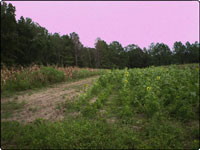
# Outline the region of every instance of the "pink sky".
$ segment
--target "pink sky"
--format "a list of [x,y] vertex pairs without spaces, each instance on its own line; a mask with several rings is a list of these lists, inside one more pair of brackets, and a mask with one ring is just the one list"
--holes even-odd
[[196,1],[176,1],[172,2],[168,1],[162,2],[164,1],[138,1],[140,2],[128,1],[123,2],[121,1],[86,1],[82,2],[78,1],[37,1],[25,1],[27,2],[19,1],[14,1],[10,2],[16,7],[16,16],[18,20],[20,16],[29,17],[34,21],[38,23],[43,27],[44,27],[51,33],[70,34],[68,33],[74,32],[78,33],[81,41],[84,46],[93,47],[97,37],[99,37],[107,42],[108,44],[113,41],[119,41],[123,46],[127,46],[129,44],[136,44],[142,48],[147,47],[153,42],[163,42],[171,47],[175,41],[180,41],[184,43],[188,41],[192,43],[199,40],[199,3]]

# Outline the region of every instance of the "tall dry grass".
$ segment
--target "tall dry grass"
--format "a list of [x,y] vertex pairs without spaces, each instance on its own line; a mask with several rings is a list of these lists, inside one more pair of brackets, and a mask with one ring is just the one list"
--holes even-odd
[[[16,84],[15,87],[16,90],[19,83],[21,87],[21,84],[21,83],[18,82],[25,82],[23,84],[27,84],[26,82],[30,82],[28,83],[31,84],[35,82],[39,82],[40,81],[45,83],[45,85],[52,82],[51,81],[52,79],[55,80],[51,83],[55,83],[54,82],[57,77],[59,77],[59,72],[63,72],[65,77],[64,76],[64,80],[68,80],[75,79],[83,78],[95,75],[101,74],[106,70],[96,69],[87,68],[69,67],[59,67],[55,65],[51,66],[49,65],[45,67],[34,64],[33,64],[30,66],[25,68],[21,66],[19,67],[14,67],[8,68],[3,66],[1,69],[1,89],[9,89],[9,86],[15,84]],[[56,82],[60,82],[62,80],[56,80]],[[30,88],[32,87],[30,86],[24,89]],[[46,82],[45,80],[50,80]],[[46,71],[45,69],[46,67]]]

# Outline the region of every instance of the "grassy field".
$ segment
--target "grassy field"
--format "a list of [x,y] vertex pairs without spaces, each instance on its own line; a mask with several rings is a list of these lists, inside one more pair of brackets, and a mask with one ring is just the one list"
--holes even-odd
[[[22,148],[51,149],[55,148],[60,149],[70,149],[74,148],[81,149],[134,149],[198,149],[199,147],[199,68],[198,64],[191,64],[189,65],[176,65],[157,67],[152,67],[141,69],[108,70],[102,74],[96,82],[90,88],[86,83],[84,92],[75,100],[71,101],[67,99],[62,107],[65,109],[65,118],[61,121],[50,121],[39,118],[32,123],[25,124],[15,121],[3,121],[1,125],[1,140],[3,148]],[[12,109],[20,109],[24,103],[21,103]],[[3,107],[13,107],[13,104],[8,104]]]

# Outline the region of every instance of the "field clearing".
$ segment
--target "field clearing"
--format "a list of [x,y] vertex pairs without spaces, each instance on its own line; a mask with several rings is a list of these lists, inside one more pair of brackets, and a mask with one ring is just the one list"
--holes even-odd
[[[93,77],[69,84],[58,84],[59,86],[51,88],[45,91],[38,92],[24,96],[27,100],[24,102],[22,96],[17,98],[18,103],[4,105],[9,99],[14,101],[15,97],[2,99],[3,105],[7,108],[18,110],[23,110],[26,105],[34,106],[41,102],[41,108],[35,110],[28,107],[25,109],[31,111],[29,118],[39,111],[45,110],[44,106],[51,107],[50,111],[45,113],[50,114],[56,110],[61,112],[58,116],[52,115],[48,118],[41,115],[25,122],[21,123],[23,116],[22,111],[19,112],[19,118],[7,115],[6,119],[2,121],[2,125],[1,129],[2,135],[1,139],[3,148],[38,148],[42,149],[57,148],[70,148],[115,149],[117,148],[126,149],[134,148],[139,149],[195,149],[199,148],[199,68],[198,64],[192,64],[188,65],[172,65],[165,67],[152,67],[141,69],[107,70],[99,77]],[[55,96],[57,93],[60,98],[60,105],[57,105],[57,108],[42,104],[44,94],[52,101],[57,100]],[[81,93],[80,96],[70,96],[74,93]],[[59,115],[63,117],[59,121]]]

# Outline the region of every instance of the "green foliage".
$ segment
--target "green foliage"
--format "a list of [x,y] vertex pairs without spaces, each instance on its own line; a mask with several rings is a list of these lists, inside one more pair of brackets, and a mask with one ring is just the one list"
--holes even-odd
[[93,71],[85,69],[80,69],[82,70],[76,70],[73,74],[73,79],[80,79],[92,76],[97,75],[99,75],[104,74],[104,70],[99,69],[98,71]]
[[2,141],[8,141],[8,140],[12,143],[20,143],[19,145],[17,144],[15,148],[22,148],[22,149],[26,148],[33,149],[31,148],[44,149],[67,149],[81,149],[85,148],[89,149],[110,148],[121,148],[126,149],[132,147],[134,147],[136,143],[136,139],[133,131],[130,132],[128,128],[124,127],[119,129],[115,126],[111,126],[105,122],[100,120],[98,121],[93,121],[79,118],[78,120],[71,119],[66,121],[53,123],[44,121],[40,119],[36,120],[33,124],[22,125],[16,122],[3,122],[1,130],[2,132]]
[[[144,136],[144,143],[147,147],[145,148],[150,148],[157,149],[158,147],[161,149],[180,149],[182,148],[182,144],[184,140],[184,136],[186,136],[182,133],[183,128],[179,126],[178,129],[176,125],[174,125],[170,124],[169,121],[158,120],[154,120],[150,122],[144,129],[146,136]],[[151,143],[151,144],[149,143],[150,141]]]
[[50,67],[41,67],[40,71],[43,76],[44,76],[45,80],[46,81],[50,83],[54,83],[63,81],[65,80],[65,76],[64,72],[54,69],[56,68]]
[[1,105],[1,111],[2,109],[1,117],[4,118],[8,118],[12,116],[15,111],[19,112],[21,109],[25,104],[25,103],[24,101],[20,102],[20,103],[14,100],[13,101],[9,101],[2,104]]
[[[64,106],[66,109],[66,116],[65,120],[58,122],[45,121],[41,119],[37,119],[34,123],[24,125],[16,122],[2,122],[2,142],[9,142],[9,144],[5,144],[5,148],[12,148],[13,144],[15,148],[28,149],[34,148],[41,149],[47,149],[51,148],[62,149],[97,149],[101,148],[108,149],[117,149],[115,148],[125,149],[197,149],[199,142],[199,127],[198,123],[199,117],[199,86],[198,82],[199,68],[196,63],[191,65],[173,65],[166,67],[151,67],[144,69],[129,69],[108,71],[97,80],[90,88],[86,88],[84,93],[79,96],[77,100],[73,101],[67,101]],[[69,113],[78,113],[78,116],[70,116]],[[95,101],[91,102],[94,97]]]

